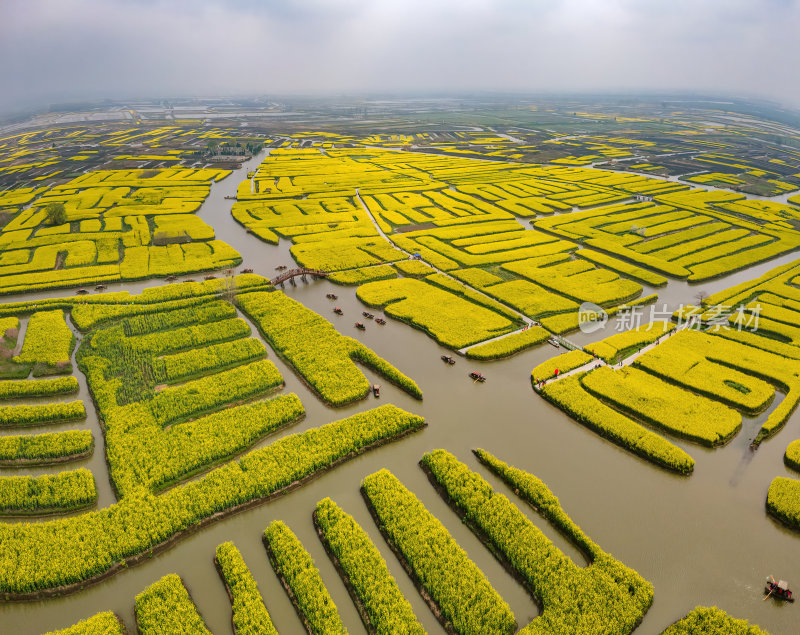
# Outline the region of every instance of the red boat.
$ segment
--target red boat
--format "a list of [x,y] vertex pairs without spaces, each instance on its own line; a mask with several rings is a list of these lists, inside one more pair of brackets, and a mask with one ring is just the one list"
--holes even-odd
[[339,315],[341,315],[343,314],[343,310],[339,307],[335,307],[333,310],[333,312]]
[[355,325],[356,328],[360,330],[365,330],[365,328],[366,328],[364,324],[359,322],[356,322]]
[[480,373],[476,371],[472,371],[469,375],[474,381],[481,382],[481,383],[486,381],[486,377],[484,376]]

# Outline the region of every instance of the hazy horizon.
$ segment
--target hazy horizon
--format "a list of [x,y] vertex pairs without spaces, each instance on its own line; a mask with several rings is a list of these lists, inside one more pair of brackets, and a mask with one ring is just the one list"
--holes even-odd
[[792,81],[800,54],[800,0],[711,0],[705,1],[568,0],[547,3],[522,0],[382,0],[308,0],[277,2],[198,0],[190,4],[167,0],[35,0],[7,5],[0,26],[1,81],[0,108],[4,112],[41,107],[54,102],[153,97],[279,95],[415,95],[577,93],[690,94],[765,99],[787,106],[800,107],[800,85]]

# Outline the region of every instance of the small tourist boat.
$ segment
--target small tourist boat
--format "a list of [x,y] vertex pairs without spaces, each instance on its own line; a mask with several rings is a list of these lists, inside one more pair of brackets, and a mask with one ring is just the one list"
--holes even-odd
[[377,318],[376,317],[375,322],[380,325],[384,325],[386,324],[386,320],[382,318]]
[[106,289],[107,288],[106,285],[102,284],[100,284],[95,287],[95,290],[101,291]]
[[783,580],[775,581],[774,577],[771,575],[766,578],[766,583],[765,590],[766,596],[764,600],[771,596],[783,600],[790,602],[794,602],[794,598],[787,582]]
[[80,295],[84,295],[88,293],[89,292],[85,289],[82,288],[77,290],[77,294]]
[[558,341],[553,338],[551,338],[547,340],[549,344],[550,344],[556,348],[560,348],[560,345]]
[[280,265],[275,267],[275,270],[279,271],[283,271],[287,269],[287,266],[283,265]]
[[216,276],[211,274],[204,276],[204,280],[212,280],[216,278]]
[[481,382],[481,383],[486,381],[486,377],[484,376],[480,373],[476,371],[472,371],[469,375],[474,381]]
[[356,328],[360,330],[365,330],[365,328],[366,328],[364,324],[359,322],[356,322],[355,325]]
[[228,200],[237,200],[237,196],[225,196],[224,198]]
[[343,314],[343,310],[339,307],[334,307],[333,312],[339,315],[341,315]]
[[248,274],[253,273],[253,269],[251,268],[244,268],[246,269],[242,269],[241,272],[243,274]]
[[442,355],[441,358],[444,362],[450,365],[456,364],[455,363],[455,361],[452,356],[444,355]]
[[191,278],[188,278],[183,281],[184,282],[194,282],[195,280]]
[[177,276],[173,275],[169,275],[171,276],[166,277],[166,281],[171,282],[177,280]]
[[327,295],[326,293],[326,298],[330,299],[331,300],[337,300],[338,298],[338,296],[332,293],[328,293]]
[[374,315],[368,312],[365,311],[361,314],[366,318],[370,319],[374,318]]
[[372,388],[374,396],[377,398],[380,397],[380,385],[376,384],[372,386]]

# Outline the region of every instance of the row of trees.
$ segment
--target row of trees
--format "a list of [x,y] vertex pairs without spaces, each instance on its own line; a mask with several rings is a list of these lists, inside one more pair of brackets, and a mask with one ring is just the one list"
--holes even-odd
[[254,155],[260,151],[263,147],[263,143],[255,141],[249,141],[244,144],[240,142],[224,141],[221,143],[217,140],[213,139],[209,140],[204,154],[209,156],[222,155],[243,155],[247,154]]

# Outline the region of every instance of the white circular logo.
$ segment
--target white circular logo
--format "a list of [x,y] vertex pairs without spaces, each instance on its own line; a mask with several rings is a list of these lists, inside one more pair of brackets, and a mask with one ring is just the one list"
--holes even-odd
[[605,326],[608,320],[608,314],[603,308],[596,304],[589,302],[583,302],[579,308],[578,321],[580,330],[584,333],[592,333],[601,329]]

